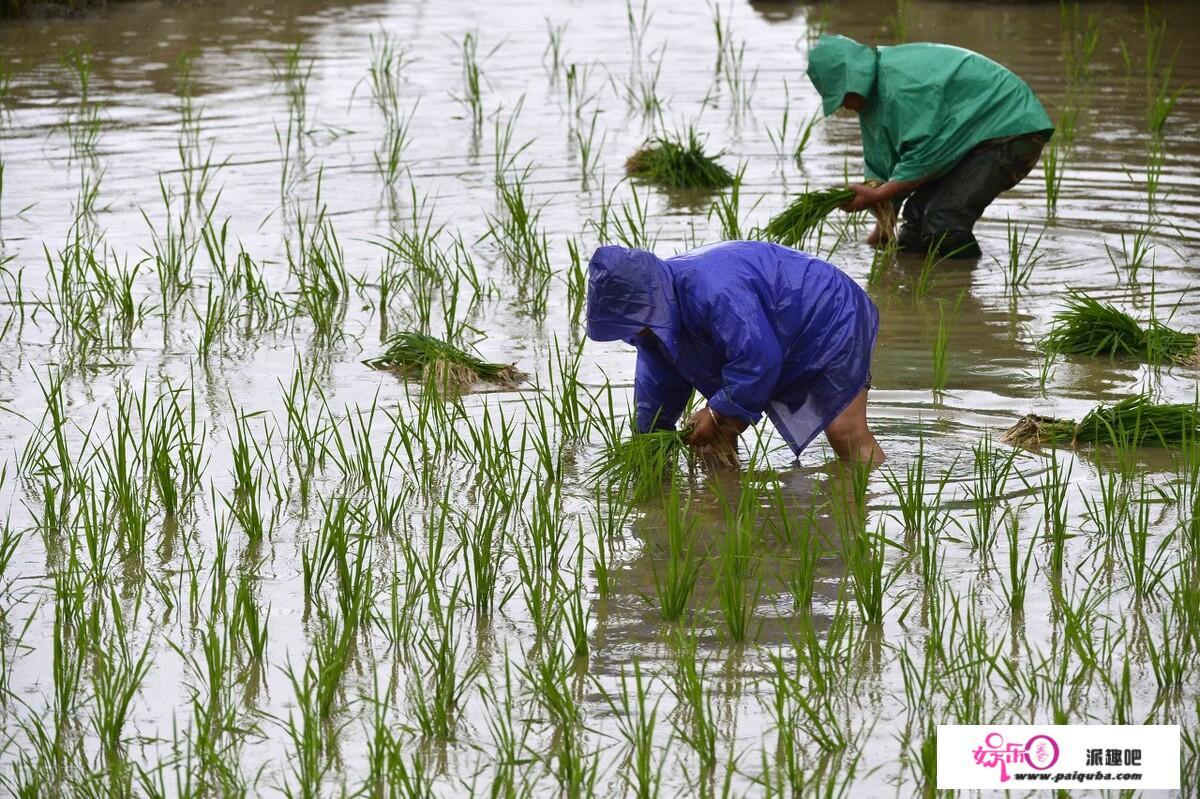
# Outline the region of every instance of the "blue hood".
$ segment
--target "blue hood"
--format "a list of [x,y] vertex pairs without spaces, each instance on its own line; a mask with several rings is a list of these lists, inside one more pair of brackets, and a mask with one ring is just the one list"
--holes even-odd
[[642,250],[611,245],[598,248],[590,259],[587,298],[587,336],[596,341],[622,340],[630,343],[645,328],[649,328],[660,340],[669,352],[675,352],[678,326],[678,314],[670,271],[664,262],[652,253]]

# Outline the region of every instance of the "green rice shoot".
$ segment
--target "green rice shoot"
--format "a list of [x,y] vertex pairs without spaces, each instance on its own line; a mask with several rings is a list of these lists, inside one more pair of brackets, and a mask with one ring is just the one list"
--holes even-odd
[[701,138],[693,128],[689,128],[685,137],[660,136],[650,140],[626,160],[626,175],[666,188],[715,190],[733,185],[734,175],[717,160],[722,153],[711,156],[705,152]]
[[511,364],[491,363],[438,338],[418,332],[406,331],[397,334],[386,341],[384,354],[362,361],[369,367],[408,375],[419,372],[424,380],[432,380],[443,386],[467,387],[479,381],[503,385],[515,385],[523,379],[524,375]]
[[787,246],[796,246],[802,244],[810,232],[815,228],[830,214],[855,197],[854,191],[847,187],[835,187],[822,190],[806,192],[800,195],[784,210],[770,219],[762,231],[766,239]]
[[1153,318],[1144,324],[1112,305],[1078,292],[1072,292],[1067,299],[1067,307],[1055,314],[1052,329],[1042,342],[1042,348],[1048,352],[1062,354],[1130,356],[1152,364],[1196,364],[1198,339],[1196,334],[1178,331]]
[[1004,442],[1033,450],[1048,445],[1107,444],[1126,447],[1159,446],[1176,446],[1195,441],[1200,433],[1200,407],[1195,403],[1156,403],[1141,394],[1111,404],[1096,407],[1079,422],[1032,414],[1025,416],[1005,433]]
[[661,490],[663,483],[678,462],[679,457],[686,447],[685,440],[688,431],[659,430],[646,433],[635,433],[627,439],[612,442],[602,454],[594,468],[597,479],[620,486],[632,486],[635,501],[645,501]]

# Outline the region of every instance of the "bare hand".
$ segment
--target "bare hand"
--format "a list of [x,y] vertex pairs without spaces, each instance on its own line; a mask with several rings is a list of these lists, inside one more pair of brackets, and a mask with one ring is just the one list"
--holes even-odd
[[706,407],[691,415],[687,423],[690,432],[685,439],[685,443],[692,447],[697,449],[709,446],[720,436],[720,429],[715,414]]
[[702,454],[717,456],[720,460],[727,461],[736,457],[737,442],[740,434],[749,424],[738,419],[721,415],[710,408],[706,407],[691,416],[688,422],[691,431],[684,441],[696,451]]
[[855,192],[855,197],[842,206],[843,210],[850,212],[866,210],[880,204],[886,200],[879,189],[864,183],[850,184],[849,188]]

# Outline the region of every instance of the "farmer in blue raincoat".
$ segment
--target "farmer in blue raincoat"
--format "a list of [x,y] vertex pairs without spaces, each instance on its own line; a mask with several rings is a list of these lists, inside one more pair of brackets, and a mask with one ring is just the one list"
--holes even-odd
[[695,449],[726,452],[735,448],[739,434],[767,414],[797,456],[822,430],[840,459],[877,466],[885,458],[865,420],[871,357],[878,328],[878,311],[862,289],[835,266],[801,252],[766,242],[734,241],[711,245],[664,260],[647,251],[616,246],[599,247],[590,261],[587,301],[587,336],[598,341],[622,340],[638,348],[634,391],[638,431],[674,428],[695,389],[707,399],[707,405],[690,418],[688,443]]
[[[863,183],[850,186],[857,194],[846,210],[869,210],[887,202],[902,206],[903,224],[896,238],[901,250],[934,251],[950,257],[977,258],[981,252],[972,230],[988,205],[1002,192],[1013,187],[1028,175],[1053,132],[1053,124],[1030,87],[1006,68],[972,50],[940,44],[919,43],[873,48],[843,36],[823,35],[809,52],[808,76],[822,98],[826,116],[843,107],[859,115],[866,178],[882,185]],[[877,226],[867,242],[881,244],[883,231]]]

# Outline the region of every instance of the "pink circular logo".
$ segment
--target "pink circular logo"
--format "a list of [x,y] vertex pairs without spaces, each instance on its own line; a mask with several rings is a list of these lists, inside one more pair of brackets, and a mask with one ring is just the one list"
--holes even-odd
[[1025,758],[1030,767],[1039,770],[1045,770],[1051,767],[1057,762],[1059,755],[1059,748],[1055,740],[1047,735],[1039,734],[1032,737],[1027,741],[1025,749]]

